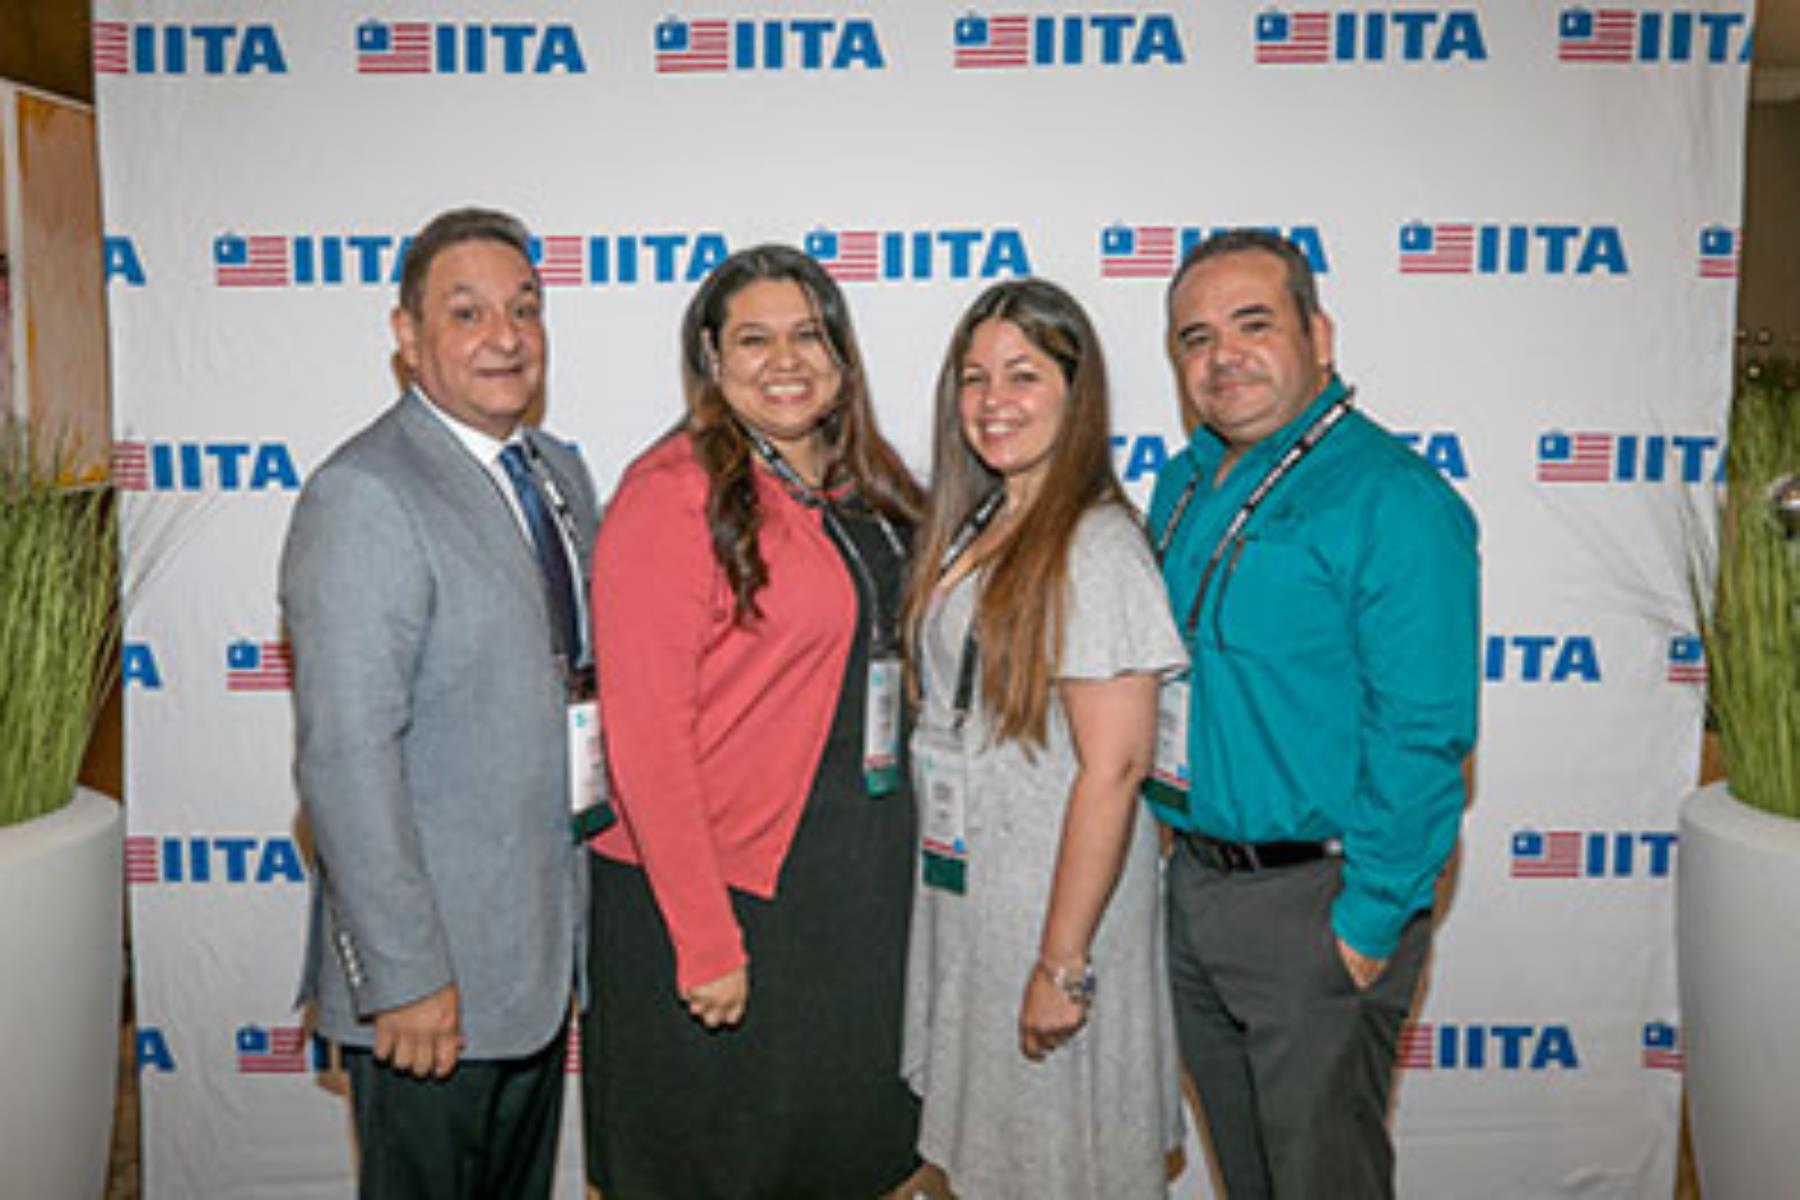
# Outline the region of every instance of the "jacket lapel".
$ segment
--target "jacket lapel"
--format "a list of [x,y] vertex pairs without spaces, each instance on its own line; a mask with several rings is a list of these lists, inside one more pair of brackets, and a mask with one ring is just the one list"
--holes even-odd
[[477,560],[493,564],[497,574],[505,575],[536,606],[544,605],[540,568],[532,550],[497,482],[435,415],[424,410],[425,401],[410,393],[401,402],[396,416],[420,458],[422,481],[441,503],[461,518],[452,528],[432,531],[445,539],[469,538]]

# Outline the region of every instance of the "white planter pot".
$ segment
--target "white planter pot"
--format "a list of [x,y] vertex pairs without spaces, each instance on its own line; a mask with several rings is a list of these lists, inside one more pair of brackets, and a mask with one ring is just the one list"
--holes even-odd
[[0,1127],[0,1194],[46,1200],[95,1200],[105,1189],[116,1084],[122,969],[123,816],[120,804],[96,793],[80,791],[69,806],[38,820],[0,829]]
[[1725,784],[1714,784],[1689,796],[1682,806],[1676,899],[1678,962],[1687,1087],[1697,1167],[1705,1200],[1759,1200],[1796,1195],[1800,1185],[1800,984],[1800,823],[1751,809],[1732,798]]

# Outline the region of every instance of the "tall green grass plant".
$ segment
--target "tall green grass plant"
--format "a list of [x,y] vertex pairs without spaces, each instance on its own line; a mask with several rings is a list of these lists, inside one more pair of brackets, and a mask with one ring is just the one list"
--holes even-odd
[[1769,364],[1740,378],[1729,423],[1725,497],[1719,517],[1715,589],[1702,629],[1708,662],[1710,715],[1719,735],[1732,794],[1741,802],[1778,815],[1800,819],[1800,531],[1784,520],[1776,490],[1800,473],[1800,373],[1793,364]]
[[111,487],[103,484],[72,485],[67,476],[69,459],[60,446],[25,421],[0,416],[0,828],[53,812],[71,800],[79,767],[116,665],[120,630],[118,516]]

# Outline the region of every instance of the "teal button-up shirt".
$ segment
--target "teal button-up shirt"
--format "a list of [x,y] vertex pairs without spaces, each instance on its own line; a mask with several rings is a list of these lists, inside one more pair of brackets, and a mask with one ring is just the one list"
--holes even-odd
[[[1196,610],[1195,599],[1208,560],[1230,520],[1277,459],[1346,390],[1336,378],[1294,422],[1246,451],[1219,487],[1212,484],[1226,445],[1203,426],[1162,472],[1150,508],[1149,528],[1158,545],[1169,539],[1162,565],[1170,601],[1191,658],[1189,736],[1191,788],[1185,812],[1153,804],[1158,818],[1175,827],[1237,842],[1342,839],[1345,883],[1331,915],[1335,933],[1364,955],[1387,957],[1412,913],[1431,907],[1434,883],[1455,843],[1466,796],[1461,767],[1475,740],[1479,690],[1479,572],[1477,521],[1459,495],[1426,462],[1361,413],[1349,412],[1264,499],[1235,545],[1227,546]],[[1168,525],[1179,498],[1193,479],[1199,483],[1171,537]]]

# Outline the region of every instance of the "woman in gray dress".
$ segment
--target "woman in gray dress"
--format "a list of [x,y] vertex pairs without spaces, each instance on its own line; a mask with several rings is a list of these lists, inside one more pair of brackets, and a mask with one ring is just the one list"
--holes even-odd
[[1160,919],[1157,843],[1151,821],[1137,820],[1138,786],[1151,762],[1159,677],[1184,661],[1150,548],[1111,468],[1105,362],[1090,321],[1068,293],[1040,279],[1003,282],[982,294],[957,326],[938,380],[931,504],[917,543],[905,615],[919,715],[911,754],[920,810],[921,861],[909,957],[904,1072],[923,1100],[920,1155],[943,1169],[960,1200],[1002,1196],[1135,1198],[1166,1195],[1166,1153],[1180,1142],[1179,1096]]

